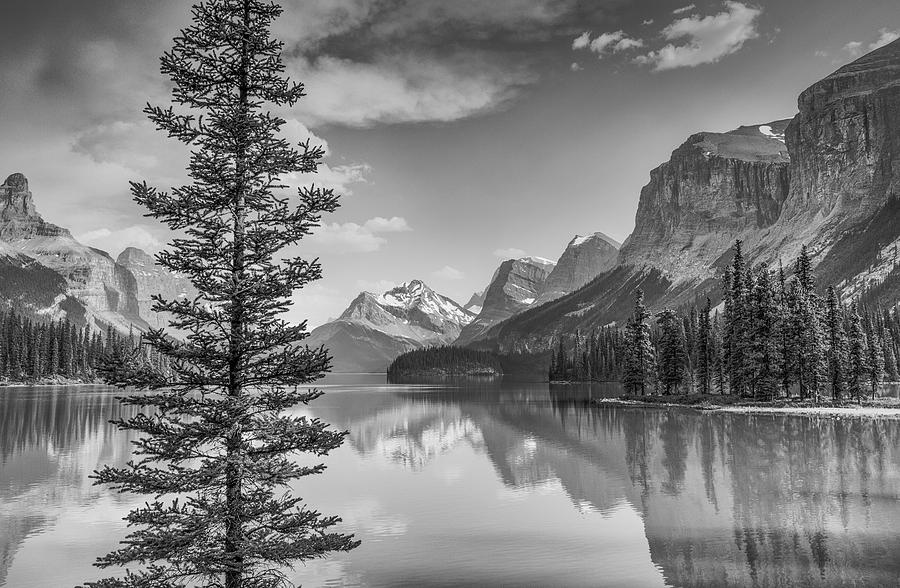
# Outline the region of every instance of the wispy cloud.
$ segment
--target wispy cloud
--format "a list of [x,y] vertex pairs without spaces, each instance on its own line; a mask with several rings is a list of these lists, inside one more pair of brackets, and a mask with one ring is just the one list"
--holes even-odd
[[76,235],[77,240],[89,246],[107,251],[115,257],[120,252],[128,247],[136,247],[150,253],[154,253],[160,250],[163,246],[162,242],[144,226],[135,225],[117,230],[111,230],[107,228],[101,228]]
[[524,250],[516,248],[501,248],[493,251],[494,256],[504,260],[511,259],[518,259],[526,256],[527,254]]
[[384,279],[370,280],[358,279],[355,284],[358,289],[362,291],[378,294],[386,292],[398,286],[399,282]]
[[672,13],[675,14],[681,14],[695,9],[697,5],[693,4],[690,4],[673,10]]
[[518,96],[520,89],[534,81],[533,75],[523,68],[495,62],[483,55],[473,53],[452,58],[444,57],[402,55],[382,56],[372,63],[362,63],[351,60],[328,56],[295,62],[294,77],[303,80],[310,94],[298,103],[296,111],[313,126],[335,124],[356,127],[366,127],[381,123],[401,123],[435,121],[448,122],[473,116],[501,108]]
[[577,50],[588,49],[602,59],[604,55],[615,53],[635,48],[643,47],[644,43],[642,39],[633,38],[628,35],[622,30],[612,32],[602,33],[591,40],[590,33],[586,32],[573,40],[572,46],[573,50]]
[[449,265],[446,265],[442,268],[431,273],[432,277],[444,280],[460,280],[464,278],[465,274],[459,270]]
[[665,39],[672,42],[659,49],[637,57],[635,62],[653,66],[654,72],[718,62],[723,58],[740,50],[747,41],[758,37],[757,21],[763,10],[732,0],[727,0],[725,4],[725,10],[716,14],[707,16],[694,15],[674,21],[662,30],[662,34]]
[[389,233],[406,232],[412,230],[404,218],[395,216],[390,218],[376,217],[368,220],[361,224],[351,222],[343,223],[325,223],[308,238],[308,242],[321,251],[332,253],[364,253],[378,251],[388,241],[382,234]]
[[852,57],[858,57],[869,51],[872,51],[888,44],[900,38],[900,29],[894,30],[883,28],[879,30],[879,37],[868,44],[860,41],[852,41],[847,43],[843,48]]

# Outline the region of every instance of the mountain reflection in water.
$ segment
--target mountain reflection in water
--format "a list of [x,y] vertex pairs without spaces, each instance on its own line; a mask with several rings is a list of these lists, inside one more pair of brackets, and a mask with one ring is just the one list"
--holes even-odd
[[[616,392],[599,387],[549,387],[545,384],[452,383],[390,386],[379,376],[330,378],[325,396],[303,411],[350,432],[348,443],[328,458],[326,474],[300,482],[294,490],[320,511],[343,515],[345,526],[365,541],[357,551],[297,568],[293,581],[306,585],[411,586],[495,585],[588,586],[767,586],[896,585],[900,576],[900,508],[899,421],[705,413],[693,411],[589,406],[588,397]],[[92,487],[87,476],[101,463],[122,463],[128,459],[129,439],[106,423],[121,411],[107,389],[7,389],[0,398],[0,585],[23,587],[71,585],[98,575],[89,563],[125,533],[120,518],[136,499]]]

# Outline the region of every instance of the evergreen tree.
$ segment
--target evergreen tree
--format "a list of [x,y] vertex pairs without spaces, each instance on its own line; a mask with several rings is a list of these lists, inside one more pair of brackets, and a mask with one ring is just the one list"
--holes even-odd
[[638,290],[635,294],[634,310],[625,327],[625,337],[626,343],[624,373],[624,383],[627,389],[633,393],[639,391],[641,395],[645,395],[647,391],[647,385],[655,369],[655,356],[651,341],[650,330],[647,320],[651,317],[644,304],[644,295],[642,290]]
[[711,300],[707,298],[706,303],[698,318],[697,365],[697,378],[699,386],[699,390],[701,394],[710,394],[714,371],[713,366],[714,360],[711,315],[712,309]]
[[760,267],[754,286],[752,297],[750,328],[751,336],[748,342],[752,394],[756,397],[763,399],[773,399],[778,391],[779,383],[777,364],[779,358],[777,325],[779,314],[777,295],[771,283],[768,268]]
[[815,289],[815,281],[812,272],[812,262],[806,245],[802,245],[798,258],[795,263],[795,276],[802,289],[806,292],[812,294]]
[[868,344],[857,305],[853,305],[848,317],[848,328],[849,360],[847,379],[847,389],[849,394],[856,397],[857,402],[861,402],[862,395],[868,379]]
[[883,342],[877,329],[872,325],[871,318],[867,318],[866,322],[868,326],[867,331],[869,334],[869,342],[867,358],[867,373],[870,390],[873,399],[875,398],[879,387],[883,379],[884,373],[884,359]]
[[685,338],[682,324],[674,310],[665,309],[656,316],[660,330],[658,348],[658,377],[665,394],[671,394],[678,389],[684,379],[687,356],[685,348]]
[[166,336],[163,330],[151,331],[144,340],[171,362],[168,375],[152,368],[139,350],[112,358],[103,368],[109,382],[151,390],[123,398],[125,404],[156,409],[152,418],[143,412],[116,424],[141,435],[135,446],[138,459],[121,468],[105,467],[96,473],[96,482],[124,491],[156,496],[126,516],[132,530],[121,547],[96,562],[102,568],[140,564],[122,577],[87,584],[94,587],[171,587],[201,584],[229,588],[284,586],[283,567],[357,546],[352,537],[331,530],[339,520],[308,509],[288,493],[288,484],[304,476],[321,473],[325,465],[302,466],[292,458],[298,452],[321,457],[339,446],[345,437],[318,420],[286,413],[291,407],[314,400],[321,393],[303,388],[325,375],[331,361],[325,350],[305,347],[306,324],[290,325],[282,319],[294,290],[321,276],[319,264],[284,255],[286,250],[319,225],[321,215],[337,208],[337,198],[328,190],[301,188],[297,206],[281,195],[283,175],[316,171],[324,151],[304,143],[298,151],[277,135],[286,121],[263,110],[267,103],[289,108],[303,96],[303,87],[283,79],[282,44],[270,38],[270,25],[283,11],[278,5],[264,0],[206,0],[193,7],[193,24],[184,30],[162,59],[162,72],[172,79],[174,108],[147,107],[148,117],[170,136],[192,146],[189,174],[192,184],[164,192],[133,182],[134,199],[180,235],[156,260],[166,269],[187,276],[199,292],[198,299],[168,301],[156,296],[153,310],[173,315],[172,326],[190,334],[183,343]]
[[848,348],[846,334],[843,326],[844,320],[843,311],[834,288],[830,286],[827,291],[825,321],[825,326],[828,343],[828,351],[829,381],[832,393],[832,398],[837,401],[841,400],[845,387],[846,376],[845,371],[848,364]]
[[804,289],[799,279],[795,284],[794,292],[795,306],[795,341],[798,352],[798,364],[797,378],[800,388],[800,398],[803,400],[810,397],[817,401],[824,387],[827,373],[827,359],[825,347],[825,336],[819,316],[816,298]]

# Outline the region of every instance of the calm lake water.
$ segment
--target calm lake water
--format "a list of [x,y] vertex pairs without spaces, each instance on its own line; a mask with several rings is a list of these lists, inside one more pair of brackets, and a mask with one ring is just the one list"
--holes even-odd
[[[320,512],[340,515],[364,544],[353,552],[297,568],[293,581],[308,586],[636,586],[897,586],[900,580],[900,421],[697,413],[692,411],[588,406],[587,398],[613,392],[596,387],[550,387],[546,384],[386,385],[383,376],[333,376],[309,413],[351,433],[346,445],[326,459],[327,473],[301,482],[295,490]],[[126,533],[121,518],[139,500],[92,486],[89,474],[102,463],[124,464],[130,453],[129,439],[106,422],[122,414],[109,388],[17,388],[0,391],[0,585],[12,588],[66,587],[101,576],[90,564]]]

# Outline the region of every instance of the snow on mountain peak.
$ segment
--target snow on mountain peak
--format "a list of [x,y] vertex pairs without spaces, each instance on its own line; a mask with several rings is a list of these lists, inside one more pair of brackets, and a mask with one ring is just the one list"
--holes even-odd
[[517,260],[524,263],[531,263],[543,266],[555,266],[556,262],[542,257],[534,256],[526,256]]
[[568,246],[569,248],[581,246],[592,241],[600,240],[610,245],[616,249],[620,249],[622,244],[601,232],[596,232],[587,236],[577,235],[569,242]]

